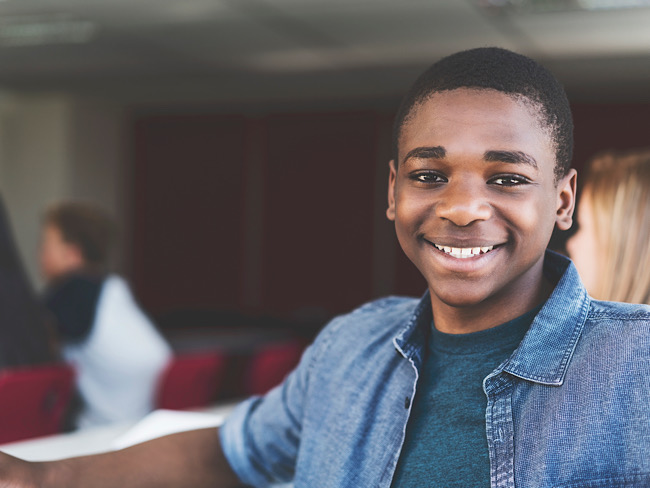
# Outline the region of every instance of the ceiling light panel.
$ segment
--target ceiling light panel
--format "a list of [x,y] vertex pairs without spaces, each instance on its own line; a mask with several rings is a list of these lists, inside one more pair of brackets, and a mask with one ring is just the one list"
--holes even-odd
[[[476,9],[471,2],[454,0],[425,1],[417,0],[406,0],[398,2],[381,0],[374,2],[363,0],[343,2],[339,1],[308,0],[304,2],[293,0],[263,0],[287,17],[332,40],[332,46],[323,46],[316,50],[321,52],[324,65],[349,68],[371,66],[427,64],[454,51],[484,45],[497,45],[517,50],[517,44]],[[301,63],[313,62],[298,45],[292,52],[274,53],[266,61],[266,65],[271,66],[275,63],[287,67],[301,68]]]
[[475,4],[487,12],[495,13],[500,12],[533,13],[561,12],[586,10],[590,11],[599,10],[617,10],[635,8],[643,8],[650,7],[650,0],[474,0]]
[[89,42],[97,33],[98,27],[95,23],[63,14],[48,15],[8,16],[0,17],[0,47],[31,46],[49,44],[77,44]]
[[548,57],[556,57],[560,58],[650,54],[650,9],[622,10],[577,11],[548,13],[541,15],[507,15],[501,21],[510,23],[536,46],[540,53]]

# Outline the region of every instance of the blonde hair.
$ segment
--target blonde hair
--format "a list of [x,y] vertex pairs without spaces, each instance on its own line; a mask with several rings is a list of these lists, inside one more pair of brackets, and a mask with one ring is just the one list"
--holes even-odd
[[597,243],[606,259],[599,263],[599,278],[595,289],[592,293],[595,298],[606,300],[650,304],[650,149],[625,152],[608,152],[598,155],[590,162],[583,190],[590,193]]

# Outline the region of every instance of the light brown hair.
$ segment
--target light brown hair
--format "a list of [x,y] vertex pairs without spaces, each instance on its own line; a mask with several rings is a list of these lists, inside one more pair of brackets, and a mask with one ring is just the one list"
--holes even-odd
[[589,164],[584,189],[590,193],[597,243],[603,250],[602,255],[607,257],[599,265],[600,274],[596,288],[592,293],[595,298],[606,300],[650,304],[650,149],[623,152],[606,152],[596,156]]
[[81,252],[87,267],[100,271],[106,271],[108,266],[115,236],[115,223],[108,213],[98,206],[89,202],[79,201],[65,201],[54,204],[47,208],[44,217],[44,223],[55,227],[60,231],[64,241],[77,246]]

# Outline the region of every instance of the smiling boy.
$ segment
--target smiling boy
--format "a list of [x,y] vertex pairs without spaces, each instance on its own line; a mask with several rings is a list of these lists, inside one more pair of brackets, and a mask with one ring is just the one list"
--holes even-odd
[[240,481],[257,487],[292,480],[296,487],[327,488],[454,486],[471,487],[581,487],[650,486],[650,308],[590,300],[571,262],[546,250],[553,229],[571,227],[577,174],[570,168],[572,137],[571,113],[562,88],[547,70],[528,58],[501,49],[487,48],[461,52],[437,62],[418,80],[407,95],[396,120],[394,160],[390,162],[387,217],[393,220],[401,247],[425,277],[429,288],[420,300],[394,297],[375,301],[332,321],[321,333],[285,382],[262,398],[251,398],[238,407],[216,434],[209,429],[171,436],[115,453],[48,464],[29,464],[8,458],[0,459],[9,486],[237,486]]
[[562,169],[563,176],[555,177],[556,160],[555,143],[535,104],[492,89],[459,88],[433,94],[413,108],[401,131],[397,161],[390,162],[389,202],[388,217],[395,222],[397,236],[404,252],[426,278],[431,296],[436,329],[449,333],[467,333],[487,329],[521,315],[546,299],[552,288],[542,273],[544,253],[555,225],[564,231],[571,226],[575,187],[575,170]]

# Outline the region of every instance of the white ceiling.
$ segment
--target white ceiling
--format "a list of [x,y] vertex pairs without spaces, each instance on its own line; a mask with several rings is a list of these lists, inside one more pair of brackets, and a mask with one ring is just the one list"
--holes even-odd
[[461,49],[490,45],[506,47],[534,57],[550,67],[565,84],[572,100],[613,100],[650,101],[650,8],[539,13],[510,11],[490,14],[476,6],[488,0],[0,0],[0,88],[15,90],[66,90],[130,102],[186,101],[213,101],[219,103],[264,103],[314,101],[394,102],[421,70],[440,57]]

